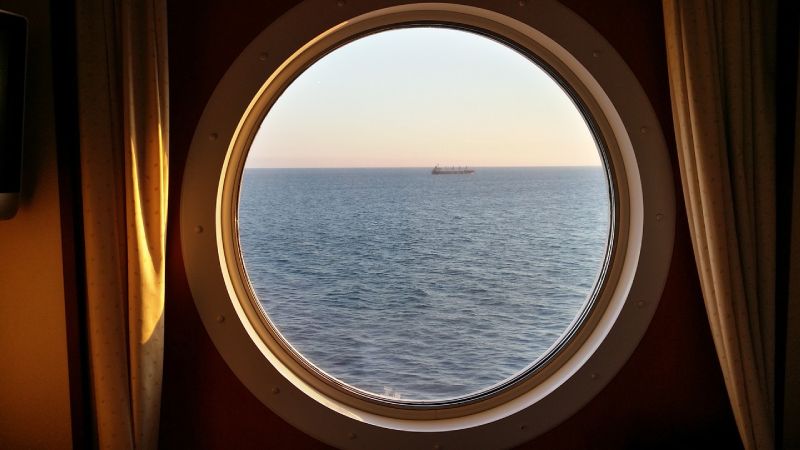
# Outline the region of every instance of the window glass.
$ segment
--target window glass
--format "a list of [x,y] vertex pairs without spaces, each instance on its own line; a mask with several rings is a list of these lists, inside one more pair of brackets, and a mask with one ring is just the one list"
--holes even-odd
[[253,291],[272,327],[301,360],[340,382],[376,397],[411,403],[452,401],[476,395],[522,375],[565,342],[591,304],[607,256],[612,214],[607,175],[597,144],[584,116],[559,83],[531,59],[491,37],[445,27],[410,27],[377,32],[345,44],[315,62],[288,86],[267,114],[254,139],[241,179],[237,226],[242,259]]

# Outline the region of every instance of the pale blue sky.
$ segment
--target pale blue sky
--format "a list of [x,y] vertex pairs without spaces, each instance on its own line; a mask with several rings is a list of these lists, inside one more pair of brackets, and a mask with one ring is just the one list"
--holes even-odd
[[247,167],[430,167],[434,165],[503,166],[557,166],[600,165],[600,160],[595,143],[581,115],[564,91],[538,66],[514,50],[489,38],[464,31],[442,28],[404,28],[376,33],[342,46],[316,62],[296,79],[277,100],[258,131],[246,163]]

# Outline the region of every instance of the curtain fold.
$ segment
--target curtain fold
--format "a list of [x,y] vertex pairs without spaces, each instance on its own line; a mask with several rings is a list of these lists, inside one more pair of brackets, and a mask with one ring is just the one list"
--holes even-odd
[[163,356],[163,333],[165,250],[168,176],[168,129],[166,9],[164,0],[80,0],[76,3],[78,70],[80,151],[87,291],[87,332],[94,421],[97,443],[100,448],[129,449],[151,449],[157,447]]
[[776,222],[775,187],[775,107],[774,90],[775,6],[773,1],[721,0],[663,0],[669,76],[681,178],[694,251],[712,334],[739,432],[746,449],[774,449],[774,385]]

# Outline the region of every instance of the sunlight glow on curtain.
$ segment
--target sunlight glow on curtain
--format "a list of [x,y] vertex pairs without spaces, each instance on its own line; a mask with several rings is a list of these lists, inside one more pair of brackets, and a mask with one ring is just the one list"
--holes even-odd
[[682,183],[695,256],[712,333],[734,414],[745,449],[774,449],[775,254],[776,224],[775,185],[775,107],[774,90],[775,6],[772,1],[722,0],[663,0],[671,97]]
[[166,10],[164,0],[79,0],[76,5],[78,66],[80,148],[87,287],[89,354],[94,418],[99,448],[130,449],[157,448],[163,357],[163,332],[165,249],[168,175],[168,132]]

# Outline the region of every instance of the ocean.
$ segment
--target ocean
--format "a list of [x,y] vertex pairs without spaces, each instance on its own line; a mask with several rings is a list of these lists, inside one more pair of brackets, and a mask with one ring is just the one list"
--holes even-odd
[[597,279],[605,257],[610,225],[610,209],[606,177],[601,167],[478,168],[472,175],[431,175],[429,168],[345,169],[244,169],[239,206],[239,241],[246,270],[259,302],[277,329],[298,352],[324,372],[356,388],[385,397],[407,401],[438,401],[459,398],[482,391],[523,372],[558,341],[585,305]]

